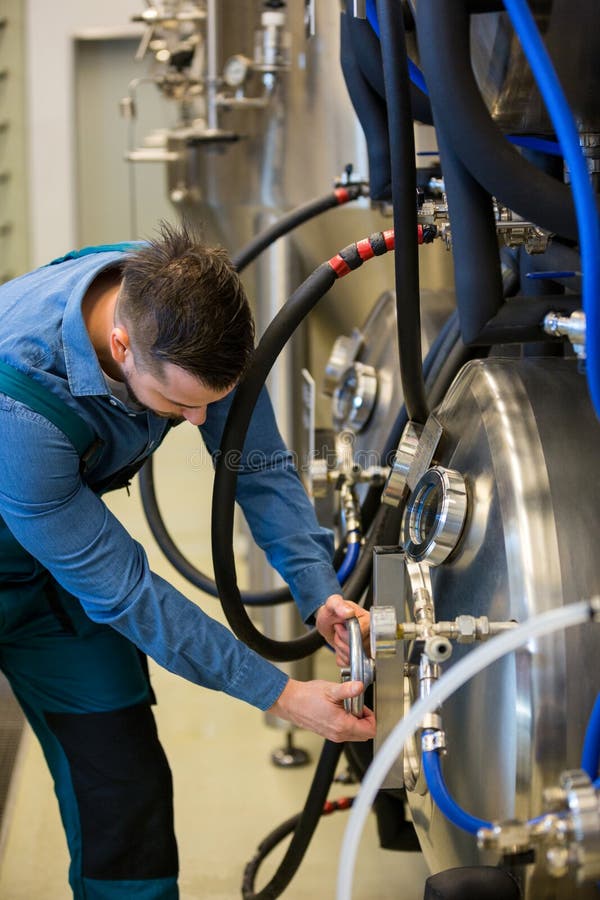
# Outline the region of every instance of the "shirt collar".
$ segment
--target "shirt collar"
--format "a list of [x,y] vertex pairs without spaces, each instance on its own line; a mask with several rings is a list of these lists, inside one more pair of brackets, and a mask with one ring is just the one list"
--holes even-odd
[[91,341],[83,318],[81,306],[83,298],[92,281],[103,271],[114,266],[123,259],[122,253],[102,253],[95,266],[86,272],[73,289],[67,299],[63,315],[62,334],[64,354],[67,376],[71,393],[75,396],[94,396],[98,395],[109,396],[110,392]]

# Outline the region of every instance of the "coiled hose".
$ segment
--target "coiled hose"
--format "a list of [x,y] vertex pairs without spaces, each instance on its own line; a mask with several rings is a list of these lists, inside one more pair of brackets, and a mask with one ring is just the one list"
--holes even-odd
[[[273,900],[283,892],[294,876],[303,858],[323,811],[328,792],[344,745],[325,740],[305,805],[300,815],[282,824],[279,829],[261,843],[255,856],[245,868],[242,886],[242,895],[245,900]],[[295,825],[293,838],[275,874],[266,886],[258,892],[254,893],[254,880],[260,863],[271,849],[291,831],[291,824]]]
[[[238,589],[232,539],[237,473],[223,464],[229,451],[243,446],[248,427],[257,399],[269,373],[280,352],[301,322],[339,278],[362,265],[364,261],[387,252],[394,246],[393,232],[376,233],[365,240],[348,246],[331,259],[317,268],[293,294],[268,327],[260,341],[248,373],[236,391],[223,432],[220,457],[216,469],[213,494],[212,547],[216,581],[224,612],[234,633],[254,650],[274,661],[289,661],[301,658],[322,645],[322,638],[315,630],[293,641],[280,642],[267,637],[257,630],[244,609]],[[345,593],[352,598],[355,588],[363,584],[362,578],[358,581],[357,573],[363,572],[360,559],[346,586]],[[385,514],[385,510],[377,512],[372,527]],[[370,567],[365,578],[368,584]]]

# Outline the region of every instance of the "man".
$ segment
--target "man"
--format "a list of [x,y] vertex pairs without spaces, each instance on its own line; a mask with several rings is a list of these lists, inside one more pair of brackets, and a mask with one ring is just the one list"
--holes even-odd
[[[156,733],[142,653],[192,682],[227,693],[334,740],[366,740],[374,735],[374,718],[369,710],[361,721],[345,713],[342,700],[360,693],[361,683],[300,682],[289,679],[149,569],[145,553],[107,509],[100,494],[124,482],[159,445],[171,426],[185,419],[199,427],[210,452],[217,452],[231,393],[253,355],[253,323],[244,291],[224,252],[201,246],[188,231],[163,224],[159,240],[116,248],[88,248],[14,280],[0,288],[0,472],[0,664],[40,741],[55,782],[71,856],[70,881],[76,899],[101,900],[134,896],[140,900],[170,900],[177,897],[177,850],[173,833],[170,771]],[[342,660],[347,659],[343,620],[356,613],[366,626],[368,614],[342,599],[331,563],[330,535],[320,528],[280,440],[266,393],[258,404],[245,447],[261,451],[259,466],[242,459],[238,498],[256,538],[289,584],[305,621],[311,617]],[[95,439],[83,453],[64,418],[65,404]]]

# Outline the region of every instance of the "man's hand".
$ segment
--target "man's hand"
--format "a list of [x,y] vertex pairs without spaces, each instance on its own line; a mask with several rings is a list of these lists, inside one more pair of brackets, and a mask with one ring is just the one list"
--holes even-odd
[[347,601],[340,594],[334,594],[327,599],[324,605],[318,609],[315,616],[316,626],[319,632],[336,652],[336,662],[338,666],[345,667],[349,665],[349,657],[348,634],[345,624],[345,620],[356,616],[360,625],[366,652],[368,652],[369,642],[369,629],[370,617],[369,612],[351,601]]
[[373,712],[365,707],[363,718],[358,718],[344,710],[343,701],[360,694],[363,689],[362,683],[357,681],[345,682],[337,684],[320,680],[301,682],[290,678],[276,703],[268,711],[300,727],[308,729],[333,742],[352,741],[365,741],[375,736],[375,718]]

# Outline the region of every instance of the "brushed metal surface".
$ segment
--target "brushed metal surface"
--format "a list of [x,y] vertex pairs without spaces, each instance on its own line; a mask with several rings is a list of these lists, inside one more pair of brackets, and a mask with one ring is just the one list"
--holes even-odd
[[[439,463],[457,470],[466,478],[471,504],[462,541],[451,562],[431,570],[437,618],[449,620],[462,613],[523,621],[531,615],[594,594],[600,587],[600,566],[590,548],[600,526],[600,479],[595,462],[600,441],[600,428],[589,403],[585,381],[571,360],[493,359],[468,363],[459,374],[437,414],[446,432]],[[600,687],[596,636],[589,627],[530,643],[523,651],[488,668],[447,702],[442,714],[450,748],[442,766],[450,791],[462,808],[484,819],[527,818],[540,813],[542,788],[556,783],[562,769],[578,766],[586,720]],[[409,793],[409,803],[427,862],[434,871],[494,859],[477,851],[475,838],[450,825],[425,796]],[[586,897],[588,888],[576,888],[567,880],[556,882],[542,875],[530,880],[526,896],[550,898]],[[456,645],[450,665],[470,649]]]

